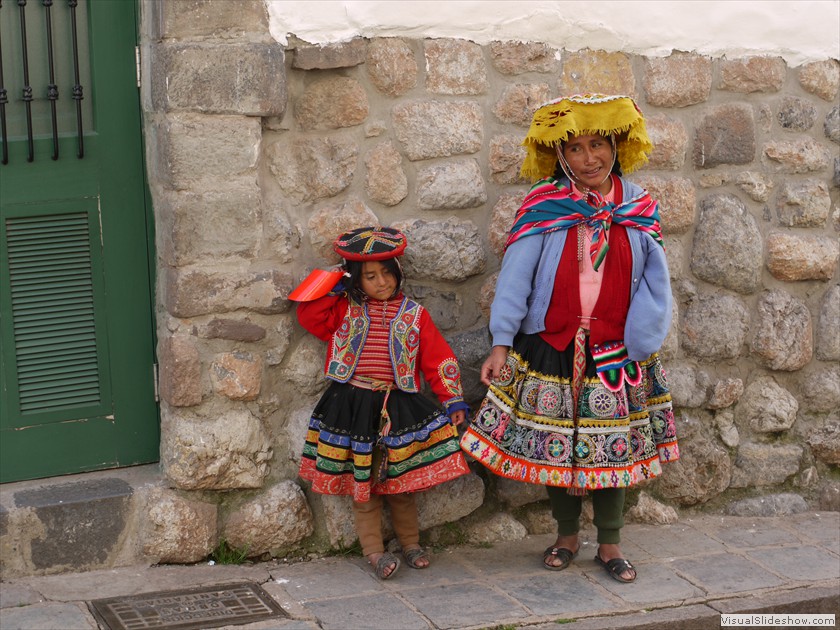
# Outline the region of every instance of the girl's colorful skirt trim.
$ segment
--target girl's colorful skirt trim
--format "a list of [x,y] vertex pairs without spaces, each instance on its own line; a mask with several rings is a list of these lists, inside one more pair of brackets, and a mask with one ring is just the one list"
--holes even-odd
[[618,391],[609,390],[596,375],[594,362],[588,348],[586,355],[586,373],[575,410],[571,384],[573,348],[560,352],[536,335],[520,335],[516,340],[498,380],[494,381],[472,422],[460,441],[462,449],[497,475],[534,484],[591,490],[629,487],[662,474],[661,464],[677,460],[679,456],[673,410],[664,370],[657,354],[639,363],[643,377],[637,385],[626,384]]
[[[302,479],[311,482],[311,489],[320,494],[351,495],[355,501],[364,502],[369,500],[371,494],[394,494],[424,490],[471,472],[459,446],[457,429],[448,417],[423,395],[391,390],[386,406],[391,420],[390,434],[380,439],[386,450],[377,446],[381,421],[381,412],[386,393],[334,382],[329,387],[316,406],[309,423],[299,474]],[[377,475],[380,452],[387,452],[384,479],[380,481]]]

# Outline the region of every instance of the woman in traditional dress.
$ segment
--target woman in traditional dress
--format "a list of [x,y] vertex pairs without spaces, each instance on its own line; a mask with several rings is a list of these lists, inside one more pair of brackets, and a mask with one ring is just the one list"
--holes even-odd
[[559,533],[555,543],[543,552],[543,565],[550,570],[566,569],[580,550],[579,525],[582,497],[591,492],[598,545],[595,559],[615,580],[632,583],[638,573],[619,548],[626,488],[661,474],[661,463],[679,458],[671,399],[658,353],[671,323],[672,297],[659,220],[658,205],[645,190],[622,177],[645,163],[652,148],[642,114],[630,97],[587,94],[560,98],[538,107],[524,143],[527,153],[521,173],[535,182],[518,211],[508,237],[490,316],[492,350],[481,369],[481,379],[490,389],[461,441],[463,450],[499,476],[546,486]]

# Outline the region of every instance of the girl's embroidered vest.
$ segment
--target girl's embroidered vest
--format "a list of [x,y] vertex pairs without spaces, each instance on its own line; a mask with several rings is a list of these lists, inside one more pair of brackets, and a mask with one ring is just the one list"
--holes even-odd
[[[418,393],[419,385],[416,378],[416,360],[419,349],[420,337],[420,319],[423,309],[421,305],[404,297],[395,318],[390,323],[389,345],[395,384],[400,390],[411,393]],[[354,373],[368,333],[370,324],[366,306],[351,299],[342,323],[332,337],[327,357],[326,368],[326,377],[342,383],[348,382]]]

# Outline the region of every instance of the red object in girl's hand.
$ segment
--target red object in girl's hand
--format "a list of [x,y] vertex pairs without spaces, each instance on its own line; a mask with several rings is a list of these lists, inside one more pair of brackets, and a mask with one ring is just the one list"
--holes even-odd
[[288,296],[289,300],[304,302],[311,301],[324,296],[336,285],[343,275],[342,270],[330,270],[314,269]]

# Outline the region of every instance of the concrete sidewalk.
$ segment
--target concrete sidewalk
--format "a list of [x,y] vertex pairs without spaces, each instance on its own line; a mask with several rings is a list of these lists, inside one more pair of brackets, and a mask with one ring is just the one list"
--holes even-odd
[[137,567],[40,577],[28,577],[0,583],[0,629],[66,630],[98,628],[85,602],[96,599],[246,580],[260,584],[290,615],[290,619],[230,626],[239,629],[383,629],[558,628],[558,622],[575,621],[568,626],[577,630],[616,628],[720,628],[720,613],[834,613],[840,620],[840,512],[807,513],[777,518],[714,516],[685,517],[680,523],[668,526],[629,525],[624,528],[622,548],[640,572],[637,581],[629,586],[613,581],[593,560],[596,548],[592,529],[583,531],[584,546],[571,568],[557,573],[541,569],[541,551],[553,541],[553,536],[535,536],[486,548],[467,547],[449,548],[433,554],[431,568],[420,571],[403,566],[392,580],[378,582],[361,557],[334,557],[293,564],[275,562],[236,566],[177,566]]

